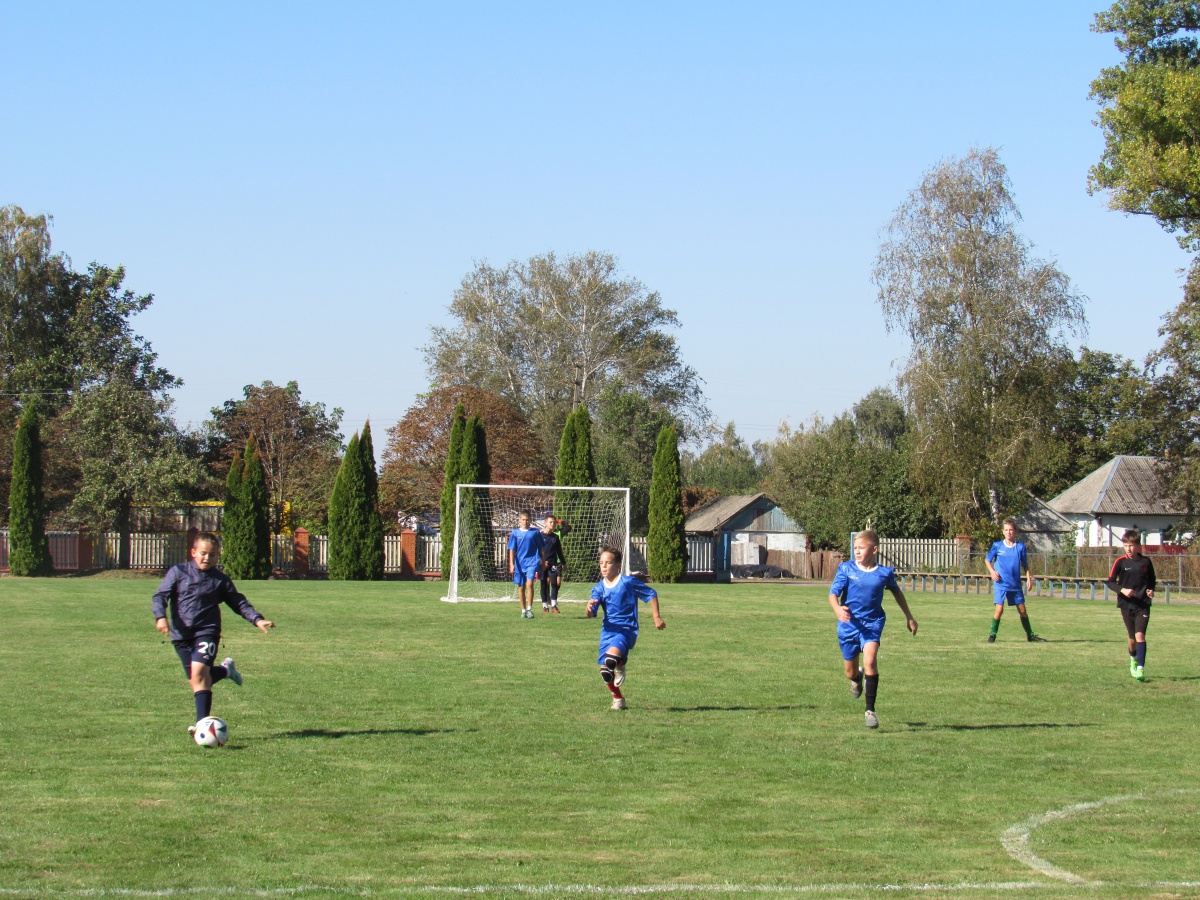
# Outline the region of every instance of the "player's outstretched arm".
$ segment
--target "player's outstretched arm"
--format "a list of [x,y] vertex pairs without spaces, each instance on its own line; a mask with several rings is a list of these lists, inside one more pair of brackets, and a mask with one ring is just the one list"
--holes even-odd
[[271,629],[275,627],[275,622],[263,618],[261,618],[255,621],[254,625],[264,633],[266,633]]
[[657,596],[653,596],[648,602],[656,629],[661,630],[665,629],[666,625],[660,614],[659,602]]
[[890,590],[897,604],[905,615],[907,628],[914,636],[917,634],[918,626],[917,622],[912,615],[908,606],[906,598],[901,589],[897,587]]

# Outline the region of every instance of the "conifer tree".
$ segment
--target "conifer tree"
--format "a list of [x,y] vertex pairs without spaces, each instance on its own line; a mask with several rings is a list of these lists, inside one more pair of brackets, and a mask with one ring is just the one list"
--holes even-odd
[[680,460],[676,427],[673,423],[660,429],[653,465],[649,510],[648,561],[649,575],[655,581],[672,583],[681,581],[686,572],[688,559],[681,491]]
[[[464,498],[461,522],[464,532],[475,535],[476,539],[470,542],[471,552],[478,555],[478,570],[484,572],[494,572],[498,566],[495,557],[495,537],[490,516],[486,512],[486,491],[475,490]],[[488,484],[490,479],[490,466],[487,459],[486,433],[480,416],[471,416],[464,425],[459,472],[460,484]],[[460,572],[466,570],[465,562],[460,559]]]
[[273,567],[271,533],[270,528],[268,491],[261,459],[252,435],[247,443],[242,478],[242,500],[244,504],[245,525],[249,552],[246,573],[234,577],[258,580],[269,578]]
[[[583,528],[576,528],[575,524],[585,522],[591,512],[592,500],[589,492],[555,492],[555,515],[563,521],[561,539],[566,563],[564,579],[571,581],[594,581],[598,575],[597,548],[589,544]],[[587,407],[581,404],[567,418],[560,443],[559,459],[555,477],[555,485],[585,487],[596,486],[596,480],[591,441],[591,420]]]
[[11,574],[18,576],[50,576],[53,572],[53,564],[45,531],[45,510],[42,486],[42,472],[40,422],[35,403],[31,401],[25,409],[16,432],[9,497],[9,535],[10,545],[9,564]]
[[466,422],[464,405],[460,402],[455,410],[450,434],[440,506],[441,515],[440,522],[441,545],[440,558],[440,569],[443,581],[450,579],[455,531],[455,520],[456,486],[460,483],[459,468],[461,462],[462,446]]
[[384,572],[383,524],[378,508],[378,481],[370,422],[365,423],[360,440],[359,459],[363,474],[364,492],[359,513],[364,521],[362,544],[359,551],[359,564],[365,580],[383,580]]
[[248,517],[244,486],[244,473],[245,463],[242,453],[235,452],[227,475],[222,522],[222,539],[221,568],[233,578],[248,577],[253,542],[252,525]]
[[356,432],[350,440],[338,471],[328,508],[329,535],[328,556],[328,575],[331,580],[353,580],[352,570],[353,546],[360,536],[354,533],[356,523],[353,515],[354,497],[365,488],[361,483],[362,469],[358,462],[360,438]]

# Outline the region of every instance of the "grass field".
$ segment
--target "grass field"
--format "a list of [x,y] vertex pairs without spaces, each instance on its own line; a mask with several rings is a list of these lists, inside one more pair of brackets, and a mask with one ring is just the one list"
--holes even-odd
[[1011,610],[994,645],[985,642],[991,605],[988,597],[911,594],[921,634],[910,639],[894,606],[882,650],[878,733],[863,728],[862,703],[849,698],[823,587],[668,585],[660,590],[667,631],[645,628],[628,669],[629,711],[613,713],[594,666],[599,625],[572,605],[559,617],[522,621],[514,604],[444,604],[440,584],[275,582],[245,586],[252,602],[280,626],[266,637],[227,612],[224,648],[246,673],[246,686],[217,685],[214,712],[230,722],[231,744],[216,752],[197,749],[185,733],[193,705],[177,661],[149,619],[154,580],[90,578],[0,579],[0,896],[394,896],[458,894],[819,894],[826,896],[1200,897],[1200,606],[1156,604],[1149,634],[1148,682],[1129,678],[1122,624],[1114,607],[1100,602],[1031,599],[1030,613],[1046,644],[1028,644]]

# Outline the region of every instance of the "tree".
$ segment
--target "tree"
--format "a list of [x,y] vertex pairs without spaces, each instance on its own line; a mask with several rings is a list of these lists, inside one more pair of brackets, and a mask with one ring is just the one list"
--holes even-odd
[[383,578],[382,526],[378,514],[377,493],[372,490],[375,485],[373,449],[368,422],[361,436],[357,433],[351,439],[342,461],[329,504],[329,578],[335,580],[378,580]]
[[234,455],[252,436],[264,471],[268,502],[277,522],[285,504],[289,502],[293,521],[306,527],[319,527],[324,523],[327,503],[340,461],[343,437],[339,430],[343,412],[341,408],[327,409],[324,403],[304,401],[297,382],[292,381],[283,386],[265,380],[261,385],[245,385],[241,400],[230,400],[211,410],[212,419],[206,425],[206,458],[215,475],[220,476]]
[[[588,492],[556,491],[554,505],[555,515],[563,521],[561,542],[565,559],[564,576],[565,580],[578,580],[591,577],[594,568],[596,548],[588,544],[584,529],[573,526],[587,520],[592,510],[592,500]],[[592,453],[591,432],[591,420],[586,406],[581,404],[568,416],[562,432],[555,482],[558,486],[596,487],[596,476]]]
[[39,416],[34,402],[26,406],[17,429],[14,445],[12,470],[9,494],[10,522],[9,539],[10,543],[9,564],[11,574],[19,576],[47,576],[53,574],[53,564],[45,531],[44,502],[42,492],[42,466]]
[[184,453],[183,440],[170,417],[170,401],[145,389],[136,381],[117,376],[82,389],[63,418],[68,425],[67,442],[77,461],[80,479],[70,510],[72,516],[102,531],[113,529],[120,533],[119,567],[129,568],[131,548],[131,515],[134,505],[179,506],[193,496],[203,478],[199,462]]
[[917,485],[937,498],[944,518],[958,528],[979,517],[996,521],[1021,495],[1037,467],[1040,447],[1051,433],[1057,399],[1055,392],[1071,359],[1065,337],[1085,330],[1083,298],[1053,264],[1033,258],[1028,244],[1016,231],[1018,216],[1005,167],[991,148],[943,163],[929,172],[890,221],[873,272],[887,328],[904,332],[911,340],[910,354],[899,379],[911,418],[914,475]]
[[256,580],[269,578],[273,567],[272,540],[268,494],[264,470],[257,447],[252,437],[247,443],[244,459],[242,496],[250,526],[248,530],[252,538],[249,570],[237,575],[230,571],[231,577]]
[[1122,64],[1104,69],[1090,87],[1100,108],[1097,120],[1106,141],[1101,160],[1089,171],[1089,191],[1108,190],[1110,207],[1129,213],[1152,216],[1166,231],[1175,233],[1183,249],[1200,249],[1200,147],[1194,125],[1200,118],[1200,6],[1193,0],[1121,0],[1096,16],[1092,31],[1116,35],[1115,44],[1126,58]]
[[238,451],[231,461],[226,480],[222,518],[222,566],[226,571],[240,573],[249,570],[253,544],[252,522],[245,496],[244,461],[242,453]]
[[884,388],[869,392],[851,411],[826,422],[818,418],[797,430],[782,429],[778,439],[767,448],[765,488],[773,500],[802,526],[815,547],[849,550],[849,533],[870,526],[891,537],[918,538],[938,536],[941,526],[933,499],[913,487],[910,478],[910,441],[907,418],[898,397]]
[[[479,536],[471,545],[470,551],[478,554],[478,564],[473,571],[489,572],[495,569],[495,538],[491,517],[489,513],[486,492],[472,491],[464,496],[463,507],[460,514],[468,532]],[[467,419],[463,430],[461,454],[457,476],[462,484],[489,484],[491,475],[488,457],[486,433],[482,420],[476,415]],[[460,560],[460,571],[471,571],[470,567]]]
[[473,387],[461,385],[432,391],[417,398],[401,420],[389,430],[387,444],[383,454],[380,487],[382,508],[399,516],[429,513],[438,508],[444,478],[450,432],[456,406],[461,403],[466,414],[477,415],[487,424],[487,441],[493,481],[498,484],[547,484],[552,477],[553,468],[545,464],[542,452],[530,450],[530,425],[523,415],[499,395]]
[[1193,521],[1200,510],[1200,279],[1190,278],[1185,288],[1184,300],[1165,319],[1159,333],[1163,340],[1162,346],[1150,356],[1148,361],[1153,380],[1151,424],[1161,441],[1165,457],[1165,487],[1181,501]]
[[647,542],[649,575],[654,581],[672,583],[680,582],[686,574],[688,557],[681,492],[680,461],[677,432],[673,424],[668,424],[659,433],[654,461],[649,510],[649,529]]
[[440,530],[441,536],[440,569],[443,580],[450,580],[453,564],[453,546],[456,522],[457,484],[463,483],[460,475],[463,443],[465,439],[466,421],[464,405],[459,403],[455,409],[448,439],[448,451],[446,459],[440,503]]
[[598,413],[592,434],[594,467],[598,485],[630,488],[630,528],[636,534],[646,534],[648,527],[648,515],[650,488],[657,437],[662,428],[672,421],[669,412],[652,404],[643,394],[627,389],[619,382],[607,385],[597,401]]
[[675,337],[669,332],[680,325],[676,312],[663,306],[660,296],[621,272],[614,256],[590,252],[559,259],[552,252],[498,269],[481,262],[463,279],[448,308],[455,326],[433,328],[424,351],[431,379],[437,386],[472,384],[501,395],[530,419],[545,459],[551,461],[565,418],[577,404],[593,405],[608,383],[618,379],[689,426],[704,422],[708,415],[698,374],[683,363]]
[[731,422],[726,425],[719,441],[711,443],[698,455],[685,454],[682,477],[688,486],[712,488],[724,495],[750,494],[757,491],[761,482],[762,474],[759,456],[737,433],[735,423]]

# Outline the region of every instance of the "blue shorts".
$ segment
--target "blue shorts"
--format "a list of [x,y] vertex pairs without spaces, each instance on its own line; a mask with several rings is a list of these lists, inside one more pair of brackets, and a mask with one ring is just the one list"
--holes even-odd
[[220,641],[220,628],[218,626],[210,629],[206,628],[195,632],[191,638],[175,641],[173,645],[178,655],[186,675],[190,678],[192,662],[199,662],[207,666],[212,666],[217,653]]
[[874,620],[861,620],[853,619],[849,622],[838,622],[837,633],[844,660],[850,660],[855,659],[867,643],[879,643],[886,620],[882,618]]
[[637,632],[631,629],[616,629],[602,628],[599,646],[598,664],[603,664],[607,648],[616,647],[620,652],[623,661],[627,660],[630,652],[636,644],[637,638]]
[[1020,588],[1014,589],[1004,587],[997,583],[994,583],[994,603],[998,605],[1004,604],[1007,599],[1008,606],[1016,606],[1025,602],[1024,594]]
[[520,566],[514,566],[513,581],[514,584],[520,586],[536,581],[538,578],[538,571],[541,564],[533,564],[532,567],[523,568]]

